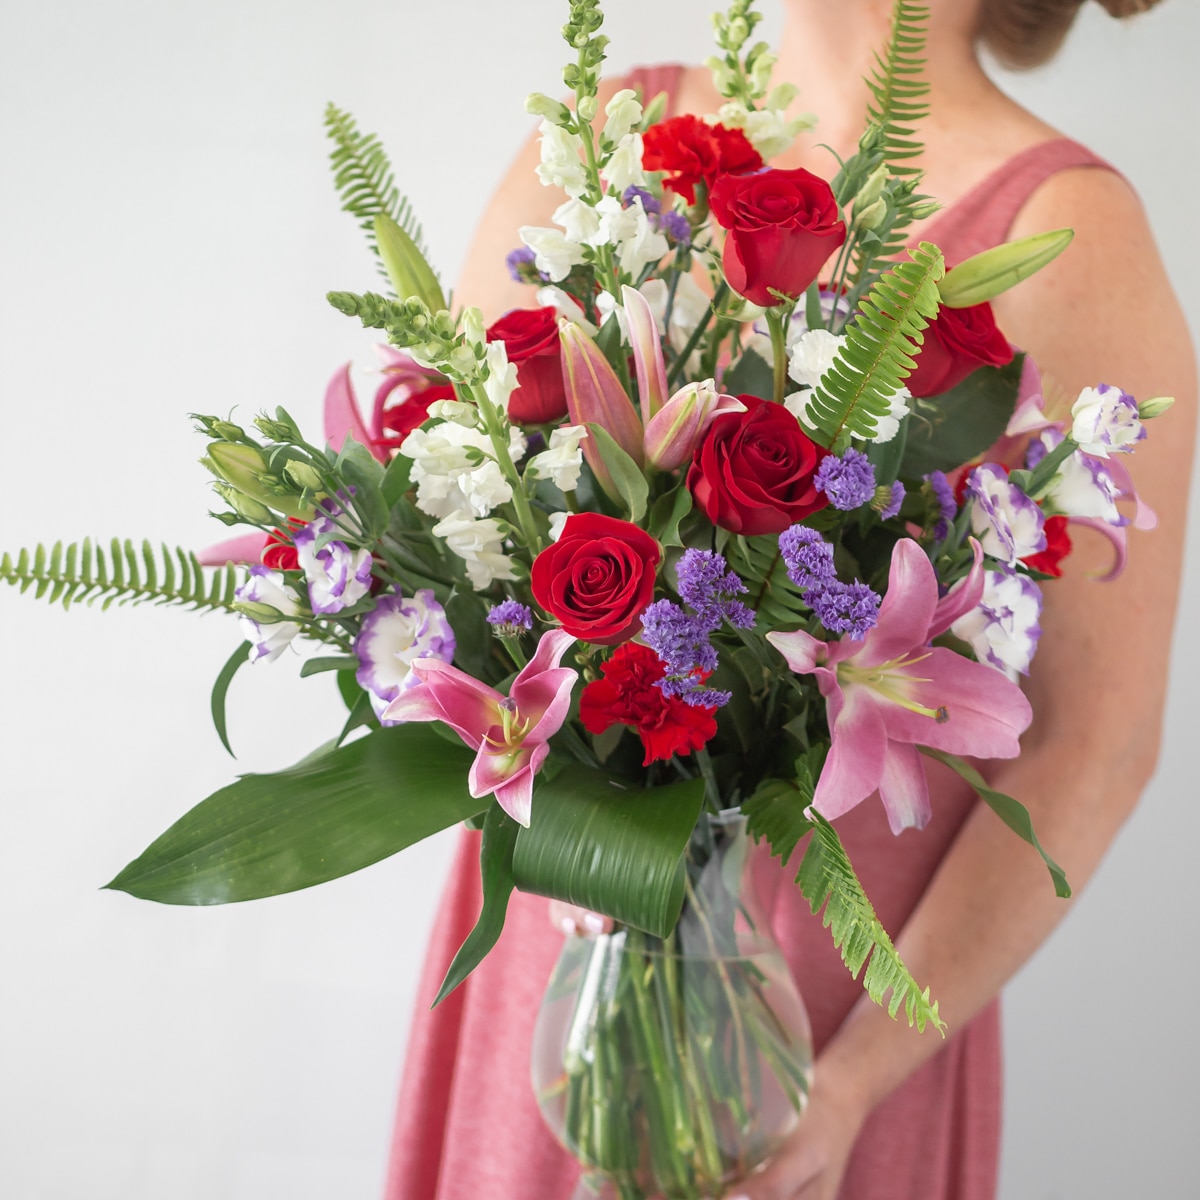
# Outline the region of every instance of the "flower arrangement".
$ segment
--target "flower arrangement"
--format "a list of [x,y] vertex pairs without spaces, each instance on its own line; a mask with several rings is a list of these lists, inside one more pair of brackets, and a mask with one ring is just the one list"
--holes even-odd
[[832,178],[769,166],[806,123],[785,116],[796,89],[770,85],[771,55],[754,37],[753,0],[737,0],[716,20],[718,113],[664,118],[665,100],[619,90],[600,112],[598,91],[605,46],[598,0],[573,0],[564,35],[575,57],[563,73],[575,105],[535,94],[528,109],[541,118],[541,183],[566,193],[549,227],[522,227],[507,269],[538,289],[538,305],[485,324],[477,308],[453,312],[378,143],[332,106],[327,116],[337,185],[376,253],[389,293],[331,292],[331,305],[383,334],[383,382],[365,414],[344,368],[327,388],[325,441],[312,443],[282,408],[246,428],[218,415],[198,415],[224,523],[256,531],[198,556],[125,544],[40,547],[0,558],[0,578],[53,601],[170,602],[235,613],[245,633],[213,687],[213,720],[227,747],[223,700],[236,672],[308,643],[301,675],[332,674],[348,706],[344,728],[306,760],[278,774],[246,776],[198,804],[116,876],[109,886],[164,903],[227,903],[307,887],[361,868],[461,820],[480,826],[485,909],[446,977],[444,997],[494,946],[514,887],[593,908],[643,937],[670,939],[686,900],[688,855],[703,814],[735,808],[785,862],[804,844],[796,881],[872,997],[921,1027],[940,1026],[936,1003],[909,975],[856,879],[833,822],[877,792],[895,833],[931,819],[923,756],[950,765],[1044,858],[1060,896],[1070,891],[1017,800],[994,791],[964,758],[1014,758],[1032,713],[1016,681],[1036,653],[1041,585],[1059,574],[1071,520],[1106,532],[1122,565],[1127,526],[1153,527],[1121,462],[1169,400],[1141,401],[1106,383],[1085,390],[1066,413],[1046,412],[1035,368],[997,329],[988,301],[1065,250],[1071,233],[1059,230],[991,251],[949,269],[936,245],[906,245],[912,225],[935,210],[911,164],[925,96],[919,73],[924,6],[902,0],[871,86],[874,103],[858,151]]

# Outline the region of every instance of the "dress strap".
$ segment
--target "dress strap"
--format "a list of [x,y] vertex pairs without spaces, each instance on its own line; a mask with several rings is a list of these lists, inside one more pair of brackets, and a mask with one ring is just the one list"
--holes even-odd
[[646,104],[661,92],[667,93],[667,108],[664,116],[669,117],[675,115],[675,106],[680,84],[686,68],[684,64],[673,63],[634,67],[625,77],[624,86],[639,91],[642,104]]
[[952,265],[1007,240],[1018,214],[1041,184],[1060,171],[1080,167],[1094,167],[1117,173],[1115,167],[1075,141],[1062,137],[1037,144],[1011,158],[940,215],[922,236],[942,247],[948,263]]

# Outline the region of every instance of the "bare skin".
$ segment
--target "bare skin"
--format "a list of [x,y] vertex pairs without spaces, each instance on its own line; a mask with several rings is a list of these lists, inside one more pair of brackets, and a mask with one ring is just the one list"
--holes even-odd
[[[1107,569],[1111,552],[1098,536],[1079,528],[1064,578],[1045,588],[1044,634],[1026,687],[1036,715],[1019,758],[992,772],[995,786],[1021,799],[1079,895],[1141,795],[1157,758],[1184,539],[1183,523],[1195,430],[1196,366],[1189,336],[1137,198],[1119,176],[1082,168],[1061,173],[1039,188],[1017,219],[1013,237],[1070,225],[1077,235],[1068,254],[994,303],[998,321],[1010,340],[1026,349],[1068,397],[1101,380],[1119,384],[1139,398],[1168,394],[1179,401],[1131,459],[1135,482],[1161,521],[1153,533],[1131,532],[1128,570],[1115,582],[1100,585],[1088,577]],[[969,818],[896,943],[916,979],[930,987],[951,1030],[962,1027],[992,1000],[1067,913],[1071,903],[1055,899],[1040,860],[981,804]],[[804,1120],[769,1168],[733,1188],[744,1200],[834,1200],[859,1129],[874,1106],[944,1045],[935,1034],[917,1035],[863,997],[818,1060],[815,1085]],[[933,0],[929,60],[933,113],[925,125],[924,189],[949,205],[1016,153],[1059,133],[1003,95],[982,72],[972,44],[978,5],[966,0]],[[805,165],[829,176],[834,165],[818,141],[846,156],[861,130],[866,94],[858,81],[887,32],[888,0],[788,0],[775,77],[801,85],[797,109],[820,108],[821,128],[773,165]],[[530,142],[501,186],[478,232],[458,294],[493,317],[508,307],[533,303],[529,289],[506,284],[498,268],[519,224],[546,224],[559,198],[536,182],[537,143]],[[676,105],[678,111],[711,112],[720,104],[705,70],[687,72]]]

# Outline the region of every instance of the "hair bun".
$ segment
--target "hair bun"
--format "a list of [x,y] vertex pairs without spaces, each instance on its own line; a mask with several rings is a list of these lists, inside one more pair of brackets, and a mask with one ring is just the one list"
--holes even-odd
[[1160,0],[1096,0],[1112,17],[1121,18],[1135,15],[1147,11],[1155,6]]

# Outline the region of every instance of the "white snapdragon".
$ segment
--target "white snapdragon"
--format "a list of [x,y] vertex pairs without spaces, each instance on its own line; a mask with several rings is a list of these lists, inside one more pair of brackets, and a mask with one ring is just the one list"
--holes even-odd
[[477,427],[479,416],[477,407],[472,403],[457,400],[445,399],[432,402],[427,411],[427,420],[449,421],[473,429]]
[[560,538],[565,528],[566,523],[571,514],[567,512],[556,512],[549,515],[549,534],[551,542],[557,542]]
[[1071,435],[1085,453],[1106,459],[1113,452],[1130,452],[1135,443],[1145,438],[1145,430],[1139,417],[1137,404],[1133,397],[1116,387],[1102,383],[1095,388],[1085,388],[1070,410],[1073,420]]
[[643,152],[643,139],[640,133],[628,133],[620,140],[604,167],[603,176],[610,194],[621,195],[631,186],[645,187],[646,177],[642,164]]
[[541,143],[541,163],[536,169],[542,185],[559,187],[570,197],[578,197],[585,191],[588,183],[586,170],[581,157],[582,143],[580,137],[544,119],[540,125]]
[[643,111],[635,90],[626,88],[616,92],[605,107],[606,121],[603,132],[610,143],[617,144],[641,123]]
[[495,340],[487,344],[486,359],[489,375],[482,385],[492,405],[506,414],[509,398],[518,385],[516,365],[509,361],[503,340]]
[[518,577],[513,559],[502,550],[508,530],[504,523],[494,518],[477,519],[470,512],[459,510],[448,513],[432,530],[433,535],[442,539],[450,550],[465,561],[468,579],[476,590],[484,590],[497,580],[511,580]]
[[557,426],[550,435],[548,448],[531,459],[528,469],[535,478],[550,479],[558,489],[565,493],[574,490],[578,483],[583,459],[581,441],[589,435],[585,425]]
[[626,207],[622,207],[621,202],[616,196],[608,195],[596,206],[602,222],[597,244],[608,244],[617,249],[619,269],[636,279],[645,267],[659,261],[669,250],[667,239],[651,222],[639,197]]
[[718,110],[717,115],[721,123],[727,127],[742,129],[747,139],[764,160],[768,160],[785,152],[792,144],[799,133],[814,126],[816,120],[810,113],[789,119],[786,115],[785,106],[770,106],[758,111],[750,111],[741,102],[729,101]]
[[600,231],[600,217],[595,207],[580,198],[571,198],[556,209],[552,216],[554,223],[562,227],[567,240],[573,243],[595,245]]
[[[492,455],[492,442],[484,431],[446,420],[426,430],[418,429],[409,433],[399,451],[414,460],[411,477],[417,488],[417,507],[433,517],[444,518],[459,510],[482,517],[512,498],[512,489]],[[509,431],[509,449],[514,461],[522,457],[525,449],[525,436],[515,428]]]
[[518,231],[519,236],[524,244],[534,251],[536,268],[554,282],[564,279],[570,272],[573,266],[586,262],[582,244],[568,238],[561,230],[543,227],[522,226]]
[[1027,576],[1014,572],[987,571],[980,605],[951,624],[951,632],[971,646],[978,660],[1002,670],[1011,679],[1028,672],[1040,635],[1041,593],[1036,583]]

